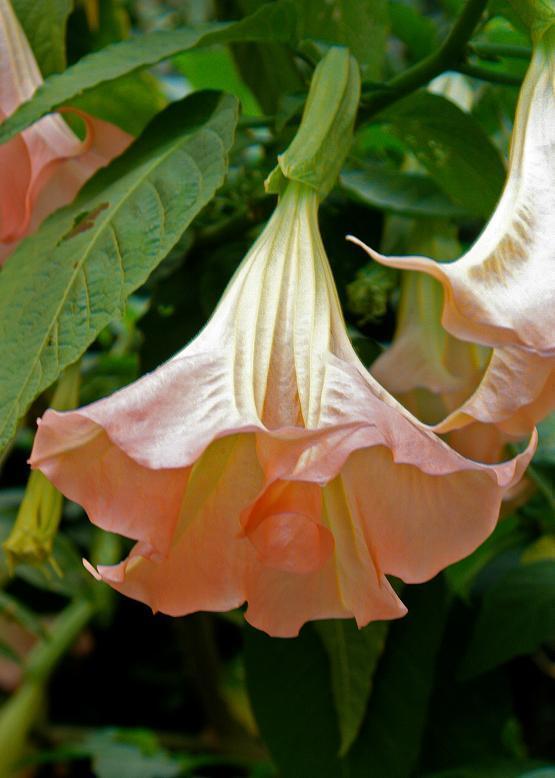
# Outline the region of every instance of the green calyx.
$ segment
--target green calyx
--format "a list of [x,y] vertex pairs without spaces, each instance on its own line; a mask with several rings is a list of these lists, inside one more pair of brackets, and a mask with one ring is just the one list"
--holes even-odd
[[509,0],[512,6],[530,30],[531,37],[535,43],[539,42],[550,27],[555,26],[555,0]]
[[321,198],[325,197],[333,187],[350,147],[355,119],[360,97],[360,75],[358,65],[347,49],[340,47],[332,47],[315,69],[299,129],[290,146],[278,158],[278,164],[266,180],[266,192],[281,194],[287,180],[297,181],[316,190]]
[[[34,470],[29,477],[24,496],[20,506],[16,520],[8,537],[2,545],[11,570],[19,563],[40,565],[48,560],[55,571],[59,572],[52,554],[54,541],[62,515],[63,497],[53,484],[38,470]],[[80,380],[80,363],[77,362],[66,369],[59,380],[51,401],[51,407],[57,410],[65,410],[73,408],[78,404]]]

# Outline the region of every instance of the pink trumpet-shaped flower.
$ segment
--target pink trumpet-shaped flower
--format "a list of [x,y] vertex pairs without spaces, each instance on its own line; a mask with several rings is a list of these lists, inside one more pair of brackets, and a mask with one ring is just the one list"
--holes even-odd
[[[97,170],[123,151],[134,138],[112,124],[77,111],[86,124],[87,134],[85,141],[81,141],[59,115],[48,115],[0,147],[0,264],[7,258],[21,238],[33,231],[48,214],[71,201],[84,183]],[[11,115],[20,104],[30,99],[43,80],[31,49],[9,0],[0,0],[0,121]]]
[[436,278],[444,288],[443,326],[455,337],[494,348],[490,363],[474,394],[435,429],[443,433],[474,422],[493,423],[511,434],[525,434],[555,406],[555,26],[537,44],[519,99],[513,135],[508,178],[501,199],[485,230],[468,252],[455,262],[439,263],[424,257],[384,257],[355,239],[378,262],[404,269],[421,271]]
[[281,197],[276,212],[236,272],[207,326],[188,346],[160,368],[109,398],[72,412],[47,411],[39,426],[31,460],[67,496],[83,505],[94,524],[138,541],[127,560],[114,567],[99,567],[96,574],[118,590],[170,615],[233,609],[248,600],[247,620],[274,636],[293,636],[307,619],[355,617],[359,624],[401,616],[406,611],[385,576],[390,573],[412,583],[427,580],[447,565],[471,552],[494,528],[503,494],[519,479],[530,458],[534,442],[523,456],[497,466],[480,465],[460,456],[414,418],[372,379],[356,356],[346,334],[334,283],[318,230],[316,191],[291,181]]
[[[391,346],[382,353],[371,366],[371,373],[383,387],[390,392],[421,421],[433,425],[459,407],[472,395],[482,378],[490,357],[490,349],[456,339],[443,329],[440,322],[443,293],[436,280],[424,274],[408,272],[403,276],[395,335]],[[484,462],[497,462],[502,458],[504,447],[511,437],[493,424],[484,424],[474,421],[467,426],[449,432],[448,443],[465,456]]]
[[443,295],[440,285],[431,277],[413,272],[407,272],[402,279],[396,329],[391,346],[378,357],[371,367],[372,375],[406,407],[422,421],[432,424],[442,419],[470,396],[479,383],[490,356],[489,349],[457,340],[443,329],[440,322]]

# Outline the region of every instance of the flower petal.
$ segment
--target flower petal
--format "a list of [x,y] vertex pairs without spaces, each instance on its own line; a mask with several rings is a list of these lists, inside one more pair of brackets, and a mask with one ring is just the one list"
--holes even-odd
[[[317,232],[315,195],[291,185],[272,220],[238,270],[208,325],[188,347],[154,372],[104,400],[73,412],[44,414],[30,462],[90,509],[94,522],[124,531],[139,541],[127,561],[113,568],[99,568],[99,574],[118,590],[174,616],[201,609],[224,610],[248,601],[247,619],[274,635],[294,635],[306,619],[355,616],[361,626],[371,619],[394,618],[405,611],[384,575],[401,571],[411,580],[421,580],[470,550],[492,530],[503,494],[518,480],[533,451],[535,439],[521,456],[495,467],[473,462],[459,455],[407,411],[365,371],[348,340],[330,270]],[[471,488],[479,495],[469,527],[461,527],[461,508],[444,520],[442,515]],[[167,492],[150,521],[145,517],[159,490]],[[432,543],[424,543],[428,519]],[[400,515],[395,517],[395,499],[400,501]],[[410,543],[415,543],[415,560],[411,561]],[[369,466],[357,469],[352,463],[360,461]],[[415,512],[415,527],[411,529],[411,509]]]
[[530,67],[522,88],[515,120],[509,174],[503,194],[494,214],[479,239],[464,256],[452,263],[437,263],[425,257],[385,257],[355,239],[375,260],[386,265],[428,273],[442,283],[445,293],[443,324],[450,333],[461,339],[496,347],[518,346],[548,357],[555,353],[555,189],[555,53],[548,39],[544,45],[536,47]]
[[547,416],[555,407],[555,358],[548,359],[516,348],[494,349],[485,374],[475,391],[462,405],[433,428],[438,433],[449,432],[477,421],[483,424],[494,424],[507,435],[516,438],[528,435],[538,422]]
[[99,169],[121,154],[132,143],[133,137],[116,126],[104,121],[71,109],[85,121],[87,132],[85,140],[80,142],[60,116],[46,116],[23,133],[32,162],[32,178],[27,194],[27,220],[22,223],[20,229],[25,234],[34,231],[43,220],[56,209],[71,202],[86,181]]
[[[492,532],[497,522],[503,490],[493,490],[486,470],[463,470],[441,477],[430,475],[411,465],[396,464],[390,452],[381,447],[354,453],[342,471],[347,493],[354,495],[368,541],[384,572],[401,578],[408,583],[419,583],[429,579],[446,566],[467,556]],[[519,476],[525,465],[522,461],[518,464]]]
[[103,428],[78,413],[63,414],[51,410],[40,422],[40,444],[33,453],[33,467],[38,466],[51,482],[69,498],[82,505],[92,522],[105,529],[142,542],[152,548],[159,555],[166,555],[178,519],[182,498],[187,483],[188,469],[150,469],[140,465],[112,443]]
[[27,220],[27,208],[26,201],[31,179],[31,161],[27,147],[21,136],[16,136],[6,143],[0,146],[0,169],[2,173],[0,177],[0,263],[13,248],[11,244],[21,236],[21,226]]
[[240,514],[261,490],[262,472],[257,462],[254,435],[238,435],[218,440],[201,458],[191,473],[187,489],[182,502],[172,544],[165,558],[153,557],[148,545],[138,543],[127,560],[114,567],[99,566],[98,571],[102,578],[118,591],[148,604],[153,610],[172,615],[182,615],[200,610],[220,611],[238,607],[246,598],[245,575],[250,558],[254,562],[255,550],[241,531]]

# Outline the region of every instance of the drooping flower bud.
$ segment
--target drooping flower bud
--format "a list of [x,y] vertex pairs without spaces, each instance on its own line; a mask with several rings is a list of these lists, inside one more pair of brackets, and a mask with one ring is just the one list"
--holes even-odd
[[[63,496],[49,480],[39,471],[33,471],[30,475],[15,523],[8,537],[2,545],[11,567],[19,563],[41,564],[46,560],[57,570],[55,561],[52,555],[53,544],[62,514]],[[52,407],[58,410],[66,410],[74,407],[78,404],[80,379],[79,372],[79,362],[67,368],[57,385],[52,401]]]

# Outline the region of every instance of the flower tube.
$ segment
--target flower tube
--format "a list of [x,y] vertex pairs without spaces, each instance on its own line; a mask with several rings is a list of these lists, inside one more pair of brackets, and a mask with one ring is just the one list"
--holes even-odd
[[536,43],[530,67],[521,90],[515,121],[507,182],[498,206],[482,234],[466,254],[452,263],[438,263],[426,257],[385,257],[355,239],[377,262],[404,269],[424,272],[438,280],[444,289],[443,325],[454,337],[495,348],[480,386],[461,408],[435,428],[443,432],[477,421],[501,425],[510,433],[525,434],[555,406],[555,154],[555,28],[553,24]]
[[[84,141],[80,140],[59,115],[46,116],[0,147],[0,165],[2,172],[0,179],[0,265],[23,237],[33,231],[48,214],[71,201],[84,183],[99,168],[121,153],[132,142],[132,137],[114,125],[75,110],[86,124],[87,135]],[[0,121],[11,115],[20,104],[30,99],[43,80],[32,51],[9,0],[0,0]]]
[[235,608],[248,600],[247,620],[272,635],[291,636],[309,619],[354,616],[360,626],[373,619],[396,618],[406,611],[385,576],[391,574],[410,582],[426,581],[443,567],[471,552],[494,528],[503,494],[520,478],[534,447],[518,458],[494,467],[475,463],[457,454],[400,406],[367,373],[350,345],[317,223],[318,194],[308,186],[290,182],[281,197],[275,213],[237,271],[205,329],[185,349],[155,371],[108,398],[71,412],[47,411],[40,423],[30,462],[70,498],[83,505],[93,523],[138,541],[128,559],[114,567],[100,567],[94,572],[118,590],[170,615]]
[[[490,358],[490,351],[484,347],[456,339],[442,328],[440,321],[443,293],[436,280],[424,274],[407,272],[402,279],[397,325],[392,344],[375,360],[370,369],[375,379],[419,419],[432,426],[463,405],[479,385]],[[519,435],[511,436],[493,424],[481,424],[473,419],[468,425],[452,430],[447,437],[449,445],[472,459],[484,462],[498,462],[502,458],[506,443]]]

